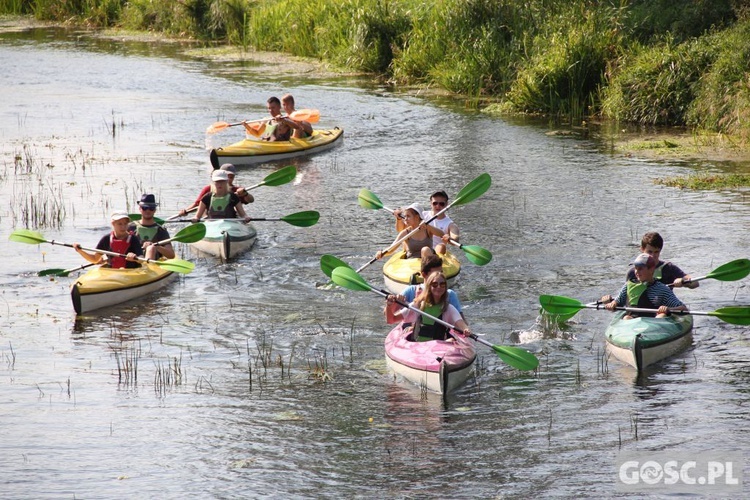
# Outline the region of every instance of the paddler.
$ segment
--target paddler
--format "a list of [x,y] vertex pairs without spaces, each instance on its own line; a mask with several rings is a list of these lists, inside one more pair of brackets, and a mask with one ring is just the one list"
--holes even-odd
[[[697,280],[694,282],[690,280],[691,277],[685,273],[677,266],[670,262],[665,262],[660,260],[660,256],[664,243],[663,239],[658,232],[648,232],[643,236],[639,252],[651,255],[657,262],[656,269],[654,275],[655,279],[669,286],[677,288],[683,287],[691,289],[697,288],[700,284]],[[629,269],[626,279],[631,280],[635,279],[635,274],[634,269]]]
[[281,104],[286,114],[286,120],[293,129],[292,137],[297,138],[308,138],[312,136],[313,128],[309,122],[302,120],[295,120],[290,117],[295,111],[295,104],[294,97],[290,94],[285,94],[281,99]]
[[141,220],[131,222],[128,230],[136,233],[141,241],[147,259],[155,260],[161,257],[169,259],[175,258],[175,252],[170,241],[162,246],[153,244],[170,238],[169,232],[162,226],[157,223],[155,219],[155,213],[158,205],[153,194],[144,194],[138,203],[141,216]]
[[[464,321],[459,313],[447,300],[447,281],[445,275],[441,272],[435,272],[428,277],[421,292],[411,304],[413,306],[432,316],[454,325],[463,333],[468,335],[472,332],[469,327]],[[407,324],[411,324],[415,334],[414,340],[420,341],[439,340],[446,340],[450,338],[446,327],[408,308],[403,308],[389,296],[385,310],[386,321],[391,324],[401,321]]]
[[241,217],[248,223],[252,220],[246,213],[238,194],[230,192],[228,172],[221,170],[215,170],[212,175],[212,185],[211,192],[206,195],[202,198],[196,215],[191,221],[198,222],[205,214],[210,219],[234,218]]
[[[458,242],[460,238],[460,231],[458,226],[444,211],[429,223],[430,225],[442,231],[443,236],[433,236],[433,247],[436,253],[440,254],[444,254],[447,250],[446,246],[451,239]],[[430,196],[430,203],[431,209],[423,212],[421,215],[423,219],[429,220],[445,208],[448,203],[448,194],[441,190],[434,193]],[[398,209],[393,211],[396,218],[396,231],[402,231],[407,224],[401,216],[404,209]]]
[[656,259],[647,253],[640,253],[632,263],[634,267],[635,279],[627,281],[619,292],[618,296],[614,298],[610,295],[606,295],[601,298],[601,302],[606,304],[605,308],[613,312],[618,307],[627,307],[657,309],[657,313],[641,313],[629,312],[623,318],[628,320],[638,316],[662,318],[670,315],[670,310],[687,311],[688,309],[676,296],[672,290],[665,284],[655,279],[654,275],[657,265]]
[[[236,178],[236,167],[232,164],[228,163],[221,166],[219,170],[227,172],[230,190],[234,193],[238,195],[243,204],[248,204],[254,202],[254,197],[244,187],[233,185]],[[194,202],[189,206],[179,212],[179,216],[184,216],[199,206],[201,199],[211,191],[211,185],[210,183],[203,188]]]
[[100,253],[96,253],[92,254],[82,249],[78,243],[74,243],[72,246],[81,256],[89,262],[96,264],[107,262],[111,268],[136,268],[141,267],[136,257],[144,255],[141,242],[137,235],[128,230],[130,219],[128,213],[124,211],[116,211],[111,214],[111,219],[112,231],[108,234],[102,237],[95,249],[112,252],[126,255],[124,257],[106,256]]

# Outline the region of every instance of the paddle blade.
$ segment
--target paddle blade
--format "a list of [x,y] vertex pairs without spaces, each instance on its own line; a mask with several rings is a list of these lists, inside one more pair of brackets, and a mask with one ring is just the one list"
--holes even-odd
[[223,121],[218,121],[220,122],[216,122],[210,126],[206,129],[206,134],[214,134],[225,129],[229,127],[231,125],[227,122]]
[[452,205],[460,205],[468,203],[476,199],[486,192],[491,185],[491,178],[489,174],[485,173],[479,176],[464,187],[458,194]]
[[297,170],[296,166],[290,165],[268,175],[263,181],[264,185],[273,187],[282,185],[290,182],[295,179],[297,174]]
[[723,265],[717,268],[707,275],[706,278],[710,278],[722,281],[735,281],[740,280],[746,277],[750,274],[750,259],[739,259]]
[[524,371],[534,370],[539,366],[539,360],[535,355],[521,348],[514,347],[493,345],[492,347],[503,362],[517,369]]
[[320,114],[319,110],[315,109],[302,109],[292,113],[288,116],[293,119],[297,121],[306,121],[310,123],[315,123],[319,122],[320,118]]
[[716,317],[728,323],[738,325],[750,325],[750,307],[744,306],[731,306],[729,307],[724,307],[711,312],[708,312],[707,315]]
[[319,212],[315,211],[305,211],[291,214],[281,218],[281,220],[295,226],[300,227],[309,227],[315,225],[318,221],[320,217]]
[[325,275],[329,278],[331,278],[333,272],[336,268],[341,267],[350,267],[347,263],[336,257],[335,256],[326,254],[322,256],[320,261],[321,269]]
[[195,264],[191,262],[180,259],[171,259],[163,261],[149,261],[169,271],[175,272],[183,274],[188,274],[194,270]]
[[342,266],[334,269],[331,275],[331,278],[336,285],[356,291],[371,291],[372,288],[358,273],[347,266]]
[[369,209],[383,209],[383,204],[375,194],[363,187],[358,194],[358,202],[359,206]]
[[[131,222],[139,221],[142,219],[142,215],[133,213],[134,214],[128,214],[128,216]],[[154,217],[154,222],[162,226],[165,222],[165,220],[157,217]]]
[[48,269],[42,270],[37,273],[38,276],[47,276],[52,275],[61,277],[65,277],[69,275],[69,273],[64,269],[56,268],[58,269]]
[[460,248],[464,251],[466,256],[468,260],[474,264],[479,266],[483,266],[489,263],[492,259],[492,254],[487,250],[482,247],[473,245],[462,245]]
[[41,233],[25,229],[20,229],[12,232],[8,239],[11,241],[29,244],[37,244],[46,243],[47,241]]
[[179,231],[174,237],[170,238],[170,240],[185,243],[194,243],[204,238],[206,234],[206,226],[202,223],[198,223],[187,226]]
[[586,306],[579,301],[568,297],[549,295],[541,295],[539,299],[540,304],[546,312],[557,315],[569,315],[571,316]]

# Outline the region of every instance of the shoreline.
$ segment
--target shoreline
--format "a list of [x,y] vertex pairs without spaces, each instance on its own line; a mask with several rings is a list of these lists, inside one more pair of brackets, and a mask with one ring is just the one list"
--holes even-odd
[[[204,42],[189,38],[178,38],[150,32],[138,32],[114,28],[101,30],[75,24],[39,21],[30,16],[0,16],[0,33],[12,33],[32,29],[58,27],[88,31],[92,36],[118,41],[136,41],[156,43],[181,43],[195,46],[184,49],[185,56],[217,62],[247,62],[256,63],[237,70],[245,74],[268,76],[280,75],[308,79],[320,79],[368,77],[367,73],[347,71],[317,59],[300,57],[280,52],[245,50],[241,47],[230,45],[206,46]],[[644,131],[641,127],[630,124],[622,125],[594,119],[589,123],[584,122],[582,126],[562,126],[549,131],[548,135],[583,137],[596,137],[603,142],[611,142],[613,152],[628,157],[637,157],[655,160],[702,161],[738,163],[738,167],[750,162],[750,149],[740,147],[741,141],[720,133],[693,131],[683,128]],[[429,86],[396,87],[401,93],[421,97],[437,96],[459,98],[463,96]],[[490,111],[486,113],[501,119],[514,116]]]

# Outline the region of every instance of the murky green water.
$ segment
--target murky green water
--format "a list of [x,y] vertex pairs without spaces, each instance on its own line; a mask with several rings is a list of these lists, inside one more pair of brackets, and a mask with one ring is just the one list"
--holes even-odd
[[[489,119],[452,103],[405,96],[356,80],[252,80],[233,68],[181,56],[182,46],[105,41],[85,33],[39,30],[1,34],[0,175],[0,254],[6,262],[0,277],[0,480],[4,497],[15,498],[464,497],[615,496],[617,452],[628,450],[745,450],[750,444],[748,429],[750,329],[697,317],[694,347],[637,381],[633,371],[612,360],[602,369],[603,331],[611,316],[604,311],[583,311],[561,332],[537,325],[538,295],[547,292],[589,301],[618,288],[643,232],[658,229],[668,242],[662,255],[698,276],[730,260],[749,256],[750,201],[745,192],[688,193],[652,184],[655,177],[725,169],[725,165],[652,162],[613,155],[597,140],[547,135],[543,125]],[[134,209],[142,192],[157,193],[161,215],[171,215],[191,201],[210,176],[204,129],[216,120],[263,117],[267,96],[293,92],[299,108],[320,108],[322,127],[344,127],[345,143],[330,152],[297,161],[300,174],[292,185],[258,188],[249,212],[258,217],[277,217],[303,210],[319,210],[321,223],[305,230],[279,222],[258,223],[259,240],[251,252],[226,265],[179,247],[179,256],[196,261],[196,271],[150,299],[76,318],[68,294],[72,278],[37,278],[40,268],[80,266],[82,260],[69,248],[9,243],[11,230],[30,226],[51,239],[95,245],[113,208]],[[375,294],[321,290],[320,256],[330,252],[359,267],[393,238],[391,216],[357,207],[356,193],[367,186],[389,207],[422,201],[437,187],[454,194],[483,171],[492,175],[493,187],[477,201],[451,211],[462,228],[464,242],[489,248],[495,259],[482,269],[465,263],[457,290],[475,330],[494,343],[522,344],[543,361],[537,374],[516,373],[481,345],[478,376],[445,402],[393,381],[384,371],[382,301]],[[698,290],[679,293],[697,311],[750,302],[747,282],[706,281]],[[257,183],[279,164],[241,169],[239,183]],[[214,146],[239,140],[239,131],[233,128],[209,139]],[[379,263],[362,273],[373,284],[382,283]]]

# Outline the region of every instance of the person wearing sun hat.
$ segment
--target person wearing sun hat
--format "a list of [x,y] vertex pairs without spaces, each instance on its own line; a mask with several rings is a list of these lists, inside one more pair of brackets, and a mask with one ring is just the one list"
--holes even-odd
[[[407,258],[417,257],[418,258],[424,258],[435,253],[433,249],[433,236],[441,237],[445,234],[439,229],[430,225],[422,225],[422,212],[419,206],[415,203],[403,210],[406,218],[406,227],[400,231],[394,242],[395,243],[415,229],[418,229],[402,243]],[[378,251],[375,258],[379,259],[383,257],[383,251]]]
[[[444,234],[442,237],[433,236],[433,247],[436,253],[443,254],[447,251],[446,245],[452,240],[458,242],[460,238],[460,231],[458,226],[443,210],[447,206],[448,200],[448,194],[441,190],[434,193],[430,196],[430,209],[423,211],[421,215],[423,219],[431,219],[437,215],[429,224],[441,230]],[[396,218],[396,230],[401,231],[406,225],[404,220],[401,216],[404,209],[397,209],[393,211]]]
[[143,256],[143,251],[141,242],[137,235],[127,229],[130,222],[130,218],[127,212],[118,210],[111,214],[110,219],[112,227],[112,231],[108,234],[102,237],[96,247],[96,249],[110,252],[114,252],[124,255],[124,257],[116,256],[118,257],[110,256],[106,259],[104,254],[100,253],[90,253],[82,249],[78,243],[74,243],[72,246],[79,254],[89,262],[97,264],[108,262],[110,267],[115,268],[136,268],[141,267],[136,257]]
[[630,319],[634,317],[641,316],[661,318],[669,315],[671,311],[687,311],[688,309],[676,296],[672,290],[665,284],[655,279],[654,275],[657,265],[657,260],[647,253],[641,253],[632,261],[635,271],[635,279],[627,281],[620,290],[616,298],[608,294],[601,298],[601,302],[605,304],[606,309],[613,311],[618,307],[628,307],[652,309],[658,310],[654,313],[639,313],[629,312],[623,319]]
[[[232,164],[227,163],[221,166],[219,170],[227,172],[230,190],[238,195],[243,204],[248,204],[254,202],[254,197],[243,187],[235,186],[233,183],[236,176],[236,167]],[[212,185],[208,183],[201,191],[198,196],[192,204],[179,212],[179,216],[184,216],[193,211],[199,206],[201,201],[204,196],[210,193]]]
[[212,185],[211,192],[205,195],[201,200],[196,215],[191,221],[198,222],[205,214],[210,219],[233,218],[241,217],[248,223],[251,219],[246,213],[239,197],[236,193],[231,192],[229,188],[229,179],[228,172],[224,170],[215,170],[212,174]]
[[153,243],[165,240],[170,238],[169,232],[162,226],[157,223],[155,219],[155,212],[158,205],[153,194],[144,194],[138,203],[141,215],[141,219],[130,223],[129,230],[136,233],[141,241],[146,258],[153,260],[163,257],[169,259],[175,258],[175,252],[170,242],[163,245],[156,245]]

